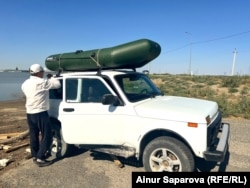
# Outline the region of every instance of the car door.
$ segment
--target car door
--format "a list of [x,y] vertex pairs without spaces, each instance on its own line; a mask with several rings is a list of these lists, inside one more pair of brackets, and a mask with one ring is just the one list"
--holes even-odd
[[59,118],[61,122],[62,126],[62,133],[64,138],[67,143],[74,144],[106,144],[119,145],[124,142],[124,114],[126,114],[123,107],[117,106],[104,105],[101,103],[101,99],[104,94],[115,94],[109,86],[104,80],[97,76],[95,77],[84,77],[66,78],[64,84],[64,96],[65,96],[59,108]]

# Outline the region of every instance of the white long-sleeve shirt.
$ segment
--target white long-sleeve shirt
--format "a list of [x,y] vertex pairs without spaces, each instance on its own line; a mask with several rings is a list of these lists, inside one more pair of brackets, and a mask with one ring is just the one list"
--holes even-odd
[[41,112],[46,111],[49,109],[49,90],[52,89],[56,89],[61,87],[60,81],[52,77],[49,79],[45,79],[35,76],[31,75],[29,79],[25,80],[22,85],[21,88],[26,97],[26,102],[25,107],[26,105],[26,111],[28,114],[32,114]]

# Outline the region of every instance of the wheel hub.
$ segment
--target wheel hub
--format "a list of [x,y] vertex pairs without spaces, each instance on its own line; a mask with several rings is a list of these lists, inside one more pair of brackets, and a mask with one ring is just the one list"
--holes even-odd
[[167,166],[168,168],[170,164],[168,160],[164,159],[162,162],[162,165],[166,168]]

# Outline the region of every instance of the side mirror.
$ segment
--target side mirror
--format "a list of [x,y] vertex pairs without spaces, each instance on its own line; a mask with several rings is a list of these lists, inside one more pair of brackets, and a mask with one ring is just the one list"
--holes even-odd
[[118,97],[111,94],[105,94],[104,96],[103,94],[102,100],[102,104],[105,105],[111,105],[118,106],[120,103]]

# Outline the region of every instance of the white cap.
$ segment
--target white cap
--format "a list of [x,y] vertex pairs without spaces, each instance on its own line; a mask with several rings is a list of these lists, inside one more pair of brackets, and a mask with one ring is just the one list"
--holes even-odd
[[35,64],[31,65],[31,66],[29,70],[31,74],[34,74],[39,72],[44,71],[42,66],[38,64]]

